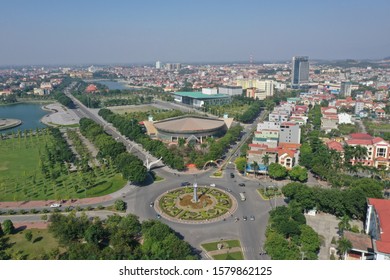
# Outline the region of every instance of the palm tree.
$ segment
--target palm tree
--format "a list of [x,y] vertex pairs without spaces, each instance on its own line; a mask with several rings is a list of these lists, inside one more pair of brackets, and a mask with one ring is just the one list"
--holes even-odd
[[259,166],[257,162],[255,160],[251,165],[251,166],[254,171],[254,174],[256,178],[256,174]]
[[350,222],[349,224],[350,220],[349,216],[345,215],[341,218],[341,219],[339,223],[338,222],[338,227],[341,234],[344,230],[349,230],[351,227]]
[[268,168],[270,157],[268,154],[265,154],[262,158],[262,163],[267,167],[266,174],[268,173]]
[[357,146],[355,146],[355,152],[354,154],[355,158],[359,159],[363,159],[367,157],[367,148],[359,145]]
[[340,256],[343,257],[344,261],[346,258],[346,253],[352,249],[352,245],[351,241],[344,237],[343,237],[337,241],[337,249]]

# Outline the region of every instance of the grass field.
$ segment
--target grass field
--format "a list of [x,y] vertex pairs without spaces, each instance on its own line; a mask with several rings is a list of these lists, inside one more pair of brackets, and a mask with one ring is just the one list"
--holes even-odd
[[222,240],[224,241],[220,241],[209,243],[203,244],[201,245],[207,252],[212,251],[218,250],[217,244],[224,243],[228,245],[230,247],[228,248],[241,247],[239,240]]
[[10,254],[13,259],[26,259],[30,260],[37,259],[47,259],[45,255],[49,256],[51,252],[59,247],[57,241],[47,229],[27,229],[32,232],[33,236],[31,241],[27,241],[25,237],[25,232],[28,230],[24,230],[17,233],[5,236],[9,238],[8,242],[11,246],[7,250]]
[[232,252],[230,253],[217,255],[213,256],[213,259],[218,260],[244,260],[244,256],[243,256],[242,252]]
[[156,108],[150,105],[130,105],[128,106],[122,106],[108,107],[111,111],[118,114],[122,114],[136,112],[146,112],[156,110]]
[[0,201],[25,201],[29,200],[66,199],[92,197],[105,195],[116,191],[122,188],[126,182],[118,172],[113,168],[106,167],[104,168],[96,167],[91,171],[70,173],[66,172],[62,172],[54,178],[46,178],[41,171],[39,164],[40,159],[39,154],[50,140],[51,135],[39,135],[20,139],[16,138],[4,140],[0,141]]

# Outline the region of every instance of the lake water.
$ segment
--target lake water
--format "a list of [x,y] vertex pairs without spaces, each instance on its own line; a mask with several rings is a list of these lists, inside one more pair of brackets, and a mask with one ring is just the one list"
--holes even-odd
[[22,130],[28,129],[43,128],[47,126],[40,122],[40,120],[43,116],[49,113],[49,111],[45,111],[40,108],[44,105],[43,104],[35,103],[21,103],[23,104],[3,105],[0,106],[0,118],[4,118],[19,119],[23,122],[21,125],[16,127],[4,130],[0,130],[1,135],[8,132]]
[[106,80],[103,80],[99,81],[95,81],[98,83],[105,85],[111,90],[119,90],[128,89],[124,84],[116,81]]
[[139,90],[136,88],[127,87],[125,83],[119,82],[115,80],[84,80],[85,82],[90,83],[98,83],[102,84],[106,86],[111,90],[124,90],[122,89],[131,90]]

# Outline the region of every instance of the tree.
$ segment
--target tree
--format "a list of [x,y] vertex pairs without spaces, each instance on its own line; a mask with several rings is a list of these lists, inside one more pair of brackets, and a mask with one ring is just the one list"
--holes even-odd
[[308,176],[308,174],[307,169],[300,166],[294,166],[288,173],[288,174],[291,180],[296,181],[298,181],[303,182],[307,180]]
[[262,163],[266,166],[270,165],[269,164],[270,156],[267,154],[265,154],[262,158]]
[[13,233],[15,229],[13,224],[11,220],[7,219],[8,220],[4,220],[3,224],[3,228],[4,234],[9,235],[7,234],[11,234]]
[[268,172],[268,173],[271,178],[278,179],[282,179],[286,177],[287,175],[287,169],[283,166],[277,163],[272,163],[269,165]]
[[24,235],[26,240],[29,241],[31,241],[33,236],[32,232],[30,231],[26,231]]
[[259,167],[258,163],[255,161],[251,164],[251,166],[254,171],[254,172],[255,178]]
[[246,158],[244,157],[238,157],[237,159],[236,157],[235,163],[237,170],[242,173],[245,172],[246,166]]
[[0,239],[4,234],[1,224],[0,225]]
[[119,199],[115,201],[114,206],[115,210],[120,211],[125,211],[126,209],[126,204],[123,200],[119,200]]
[[314,231],[311,227],[305,224],[300,226],[301,235],[300,236],[301,251],[305,254],[305,258],[308,259],[316,259],[318,258],[317,254],[320,248],[321,242],[318,233]]
[[347,252],[351,250],[352,249],[352,245],[351,241],[344,237],[343,237],[337,241],[337,250],[341,258],[342,256],[345,259]]

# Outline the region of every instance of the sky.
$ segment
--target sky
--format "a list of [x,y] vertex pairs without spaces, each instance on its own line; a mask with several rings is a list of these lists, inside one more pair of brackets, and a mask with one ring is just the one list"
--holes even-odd
[[66,0],[61,1],[47,0],[14,0],[0,2],[0,65],[89,64],[116,64],[149,63],[156,61],[188,63],[248,61],[252,55],[254,61],[271,61],[290,60],[293,55],[307,55],[311,59],[379,59],[390,55],[390,0],[373,0],[369,1],[355,0],[293,0],[289,1],[253,0],[115,0],[108,1],[94,0]]

